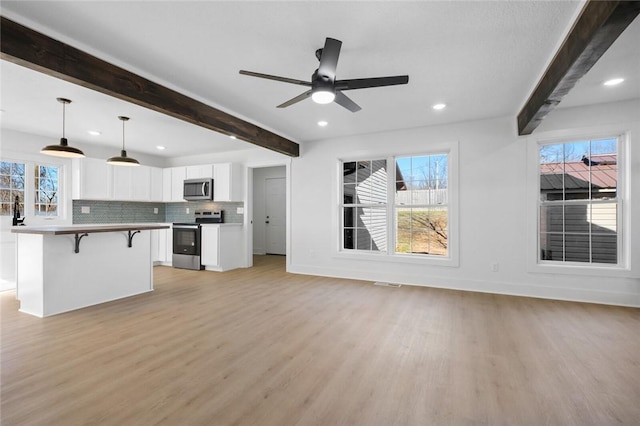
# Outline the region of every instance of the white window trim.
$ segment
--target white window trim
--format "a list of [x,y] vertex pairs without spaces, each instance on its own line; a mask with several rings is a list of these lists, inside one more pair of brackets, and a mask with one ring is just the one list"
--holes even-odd
[[[336,230],[333,235],[334,241],[334,251],[332,258],[362,261],[415,264],[430,266],[453,267],[459,267],[459,143],[457,141],[433,144],[428,151],[414,152],[399,152],[391,154],[382,154],[378,155],[370,153],[336,159],[336,170],[333,188],[336,191],[332,224],[332,229]],[[393,212],[395,208],[395,157],[402,157],[443,154],[447,154],[449,158],[448,195],[449,199],[448,256],[422,256],[398,253],[394,253],[395,241],[395,224],[393,218]],[[383,252],[361,252],[354,250],[344,251],[342,247],[343,220],[341,207],[342,203],[342,163],[361,160],[386,159],[388,168],[392,167],[394,171],[388,171],[387,209],[389,216],[387,224],[387,250]]]
[[[630,178],[628,166],[630,160],[628,155],[630,135],[628,129],[622,129],[617,126],[605,126],[596,129],[564,130],[544,133],[526,138],[527,148],[527,192],[527,263],[527,272],[532,273],[604,277],[634,277],[640,275],[640,271],[632,269],[632,265],[630,261],[630,205],[629,201],[630,189]],[[618,164],[619,180],[617,190],[620,198],[619,202],[618,221],[619,257],[620,263],[615,265],[603,264],[593,264],[577,262],[552,262],[539,260],[539,207],[538,200],[540,195],[539,182],[539,149],[541,145],[566,143],[574,141],[603,139],[610,137],[618,137],[618,158],[622,159]]]
[[[29,155],[3,152],[0,160],[8,162],[21,163],[25,164],[25,195],[24,210],[22,214],[25,218],[25,224],[30,226],[53,225],[67,224],[71,222],[69,215],[71,213],[70,200],[71,195],[70,174],[70,160],[61,159],[39,155]],[[36,164],[41,165],[59,167],[58,184],[58,216],[36,216],[34,202],[35,191],[34,170]],[[11,221],[4,220],[0,226],[3,229],[11,229]],[[9,218],[9,216],[1,216],[4,218]]]

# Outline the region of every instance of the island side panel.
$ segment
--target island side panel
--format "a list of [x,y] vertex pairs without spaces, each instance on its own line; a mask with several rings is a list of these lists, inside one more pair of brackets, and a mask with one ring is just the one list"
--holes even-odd
[[43,235],[31,234],[17,234],[16,243],[16,297],[20,302],[20,311],[29,314],[39,317],[44,317],[43,270],[43,248],[44,240]]
[[142,231],[133,237],[132,248],[128,247],[128,232],[91,233],[81,239],[79,253],[74,253],[75,243],[74,235],[44,235],[44,316],[52,315],[147,292],[153,291],[153,284],[150,231]]

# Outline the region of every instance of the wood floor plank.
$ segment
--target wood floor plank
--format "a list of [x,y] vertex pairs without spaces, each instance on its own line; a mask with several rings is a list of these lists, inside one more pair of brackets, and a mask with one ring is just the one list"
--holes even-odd
[[0,418],[2,425],[313,425],[636,425],[640,423],[640,310],[636,309],[405,286],[398,288],[374,286],[369,282],[287,274],[282,256],[257,256],[253,268],[222,273],[155,267],[155,292],[42,319],[19,313],[14,292],[1,293]]

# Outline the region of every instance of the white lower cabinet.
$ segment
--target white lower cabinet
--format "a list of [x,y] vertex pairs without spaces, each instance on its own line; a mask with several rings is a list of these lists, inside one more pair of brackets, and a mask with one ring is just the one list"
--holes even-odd
[[[172,243],[172,228],[167,229],[151,230],[151,244],[152,260],[154,265],[172,266],[172,254],[173,250]],[[170,222],[163,225],[171,226]]]
[[225,271],[242,267],[244,263],[243,241],[242,224],[203,224],[201,230],[202,246],[201,257],[201,262],[205,267],[206,270],[219,271]]

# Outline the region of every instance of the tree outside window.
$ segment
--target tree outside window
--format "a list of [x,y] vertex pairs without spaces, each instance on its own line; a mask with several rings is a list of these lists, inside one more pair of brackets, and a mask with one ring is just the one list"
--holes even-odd
[[448,198],[448,154],[443,154],[406,157],[396,157],[395,209],[396,241],[395,253],[416,254],[442,256],[448,256],[448,225],[449,221]]
[[58,197],[59,183],[59,171],[58,167],[41,165],[35,165],[34,170],[34,174],[35,216],[58,216],[58,207],[59,201]]
[[[342,162],[342,251],[376,252],[403,255],[449,257],[449,156],[446,152],[437,154],[383,159]],[[396,163],[395,169],[389,170],[387,165]],[[389,231],[393,238],[386,237]],[[392,217],[394,222],[390,223]]]
[[21,208],[21,212],[24,212],[25,169],[25,163],[3,162],[0,163],[0,215],[5,216],[12,215],[15,201],[17,196]]

